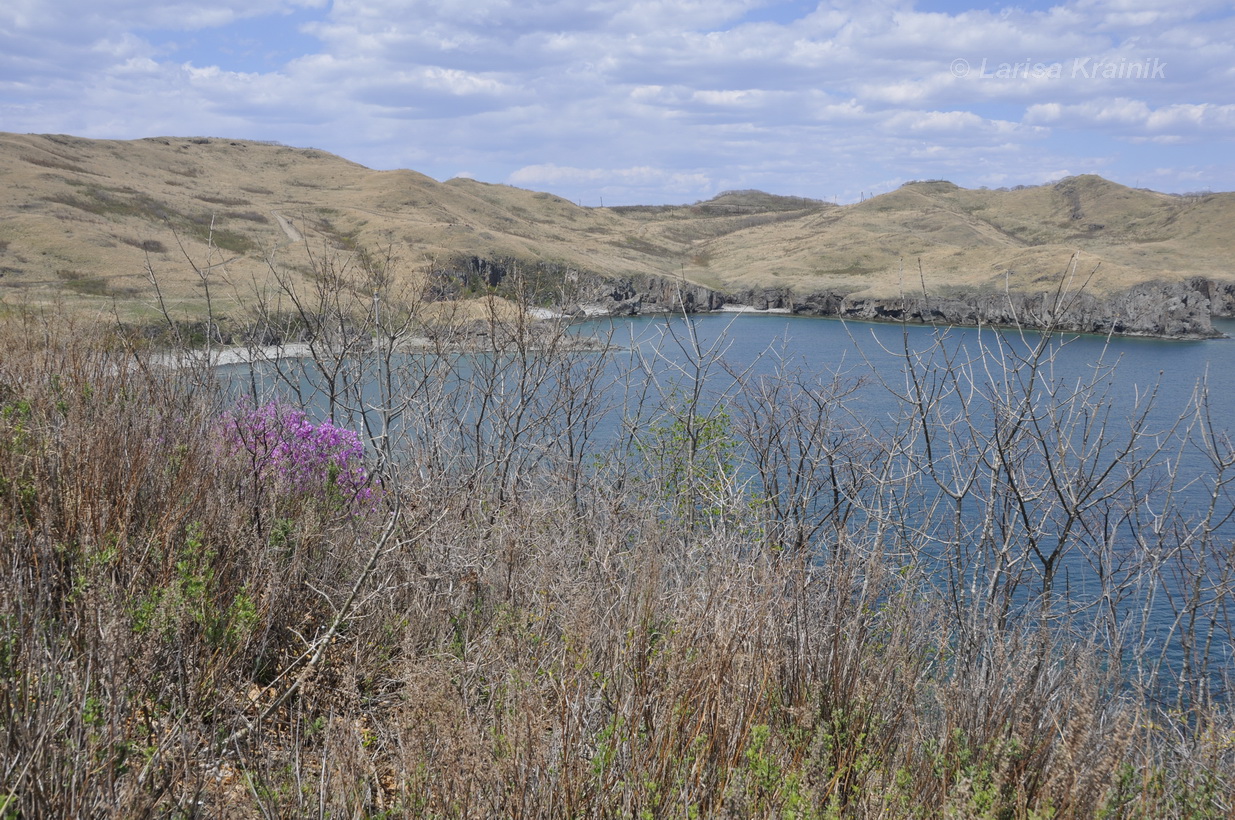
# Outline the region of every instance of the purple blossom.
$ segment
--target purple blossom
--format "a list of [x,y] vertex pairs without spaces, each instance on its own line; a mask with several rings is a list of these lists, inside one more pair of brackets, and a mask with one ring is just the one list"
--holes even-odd
[[222,432],[226,450],[230,454],[245,457],[256,479],[278,483],[293,493],[340,499],[349,507],[365,505],[373,496],[364,465],[364,448],[358,433],[335,426],[328,420],[314,426],[303,411],[277,400],[257,407],[240,405],[222,419]]

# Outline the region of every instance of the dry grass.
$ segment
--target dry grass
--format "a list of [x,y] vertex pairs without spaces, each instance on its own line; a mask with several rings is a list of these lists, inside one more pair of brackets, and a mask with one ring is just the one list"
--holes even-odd
[[[377,320],[351,270],[323,291],[287,279],[281,297],[296,304],[318,350],[318,376],[295,361],[277,364],[290,385],[314,379],[337,422],[359,426],[359,409],[388,422],[369,446],[381,491],[376,509],[353,515],[329,501],[265,485],[219,447],[217,420],[226,405],[206,370],[163,370],[136,342],[54,315],[25,314],[0,327],[0,715],[0,802],[17,816],[404,817],[958,817],[1227,816],[1235,770],[1230,711],[1199,689],[1176,701],[1178,711],[1153,706],[1153,678],[1125,677],[1101,613],[1083,624],[1062,616],[1077,602],[1030,578],[1014,603],[1005,572],[993,570],[989,600],[933,568],[934,543],[904,510],[929,472],[916,427],[873,437],[845,415],[848,387],[790,374],[748,386],[728,416],[691,397],[718,365],[689,345],[685,380],[627,383],[653,390],[630,410],[624,443],[603,443],[595,425],[616,411],[601,358],[566,343],[562,327],[528,325],[522,311],[485,310],[486,333],[462,349],[427,302],[389,282]],[[990,511],[1045,504],[1031,438],[995,437],[973,467],[995,464]],[[1036,537],[1001,518],[1004,541],[990,545],[942,515],[930,538],[970,552],[965,565],[981,567]],[[961,464],[988,433],[976,417],[942,428]],[[406,358],[382,354],[430,324],[439,347]],[[1088,449],[1093,466],[1113,457],[1134,484],[1137,466],[1105,448]],[[1123,491],[1098,480],[1092,492],[1110,494],[1100,513],[1114,516]],[[906,421],[943,410],[909,405]],[[1059,547],[1088,555],[1080,534]],[[945,385],[959,370],[922,371]],[[1225,606],[1225,586],[1203,605]],[[350,338],[373,341],[363,358]]]
[[[720,289],[773,286],[885,296],[920,288],[918,259],[929,289],[1001,287],[1040,289],[1039,277],[1057,275],[1078,250],[1090,267],[1102,263],[1090,289],[1116,291],[1147,280],[1176,280],[1199,276],[1230,281],[1229,236],[1235,221],[1235,202],[1229,194],[1184,198],[1125,188],[1088,175],[1049,186],[1008,192],[963,190],[947,183],[916,183],[849,207],[754,192],[733,192],[694,206],[583,208],[551,195],[459,178],[442,184],[412,171],[375,172],[320,151],[225,139],[165,138],[118,142],[52,136],[0,134],[0,260],[7,303],[47,304],[58,298],[85,313],[119,312],[127,318],[145,318],[156,300],[148,272],[161,276],[166,303],[196,318],[206,313],[201,278],[185,271],[205,269],[213,281],[218,313],[231,314],[253,282],[269,284],[271,263],[295,267],[304,256],[303,241],[312,252],[386,247],[407,261],[431,267],[471,256],[611,275],[681,275]],[[67,289],[55,271],[76,270],[101,282],[93,291]]]

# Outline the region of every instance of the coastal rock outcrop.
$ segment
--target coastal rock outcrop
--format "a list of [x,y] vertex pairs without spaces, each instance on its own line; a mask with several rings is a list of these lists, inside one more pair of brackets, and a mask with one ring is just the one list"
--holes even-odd
[[682,284],[656,277],[624,280],[588,293],[590,311],[623,315],[672,312],[698,312],[719,309],[727,305],[808,315],[921,324],[989,325],[1055,329],[1064,331],[1184,339],[1212,338],[1222,335],[1214,329],[1210,314],[1230,315],[1235,306],[1235,287],[1197,279],[1175,283],[1147,282],[1113,294],[1004,291],[985,289],[938,294],[908,294],[887,299],[827,291],[798,293],[785,288],[757,288],[725,294],[696,285]]
[[909,293],[894,297],[876,297],[830,290],[800,292],[784,287],[760,287],[724,292],[678,278],[641,273],[614,277],[548,265],[520,265],[512,261],[471,258],[440,270],[436,298],[451,298],[483,291],[537,298],[570,315],[631,315],[710,312],[730,307],[859,320],[932,324],[1015,326],[1076,332],[1181,339],[1201,339],[1222,336],[1213,328],[1212,315],[1235,315],[1235,285],[1198,277],[1180,282],[1145,282],[1115,293],[1004,290],[998,288],[956,289],[943,293]]
[[982,290],[939,296],[921,294],[891,299],[844,297],[833,315],[867,320],[978,325],[1016,326],[1087,333],[1128,335],[1183,339],[1219,337],[1212,324],[1210,300],[1204,289],[1190,283],[1145,283],[1115,294],[1101,295],[1088,292],[1061,294],[1053,292],[1003,292]]
[[575,312],[593,313],[602,312],[614,315],[652,314],[656,313],[707,312],[719,309],[731,299],[719,291],[699,285],[658,276],[642,274],[617,278],[588,277],[580,282],[576,304],[571,306]]
[[1198,286],[1202,288],[1210,300],[1212,316],[1231,318],[1235,317],[1235,283],[1227,282],[1220,282],[1201,279]]

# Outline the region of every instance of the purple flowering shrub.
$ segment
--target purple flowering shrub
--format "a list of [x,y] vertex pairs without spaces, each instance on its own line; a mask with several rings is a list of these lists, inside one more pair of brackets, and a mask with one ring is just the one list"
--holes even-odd
[[364,448],[358,433],[335,426],[329,420],[314,425],[304,412],[288,404],[272,401],[257,407],[241,405],[223,417],[221,429],[225,452],[232,456],[244,459],[246,469],[256,483],[274,486],[291,495],[339,503],[348,513],[372,507],[373,493],[364,464]]

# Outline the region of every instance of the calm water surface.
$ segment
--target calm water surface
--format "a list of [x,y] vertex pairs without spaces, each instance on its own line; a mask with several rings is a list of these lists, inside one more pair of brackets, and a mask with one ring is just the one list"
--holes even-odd
[[[851,419],[877,436],[904,428],[907,408],[896,392],[905,392],[907,362],[914,362],[916,371],[937,373],[950,361],[983,389],[1002,380],[1015,382],[1020,374],[1006,370],[1042,340],[1047,344],[1040,382],[1066,396],[1082,384],[1090,401],[1088,416],[1109,412],[1103,434],[1116,443],[1128,440],[1129,418],[1138,417],[1137,429],[1154,433],[1144,444],[1169,443],[1156,458],[1153,476],[1175,475],[1175,485],[1143,483],[1133,506],[1140,510],[1137,520],[1111,524],[1106,535],[1077,531],[1081,541],[1114,543],[1113,556],[1135,552],[1137,542],[1170,546],[1196,537],[1195,524],[1212,503],[1217,530],[1195,554],[1150,577],[1129,569],[1126,581],[1138,590],[1122,604],[1113,604],[1112,629],[1141,634],[1137,641],[1162,647],[1162,662],[1176,674],[1186,677],[1187,661],[1179,641],[1180,601],[1191,588],[1204,602],[1205,618],[1214,617],[1209,672],[1213,693],[1226,692],[1225,675],[1235,671],[1231,616],[1227,606],[1232,590],[1233,495],[1229,486],[1215,488],[1214,469],[1198,433],[1218,438],[1217,450],[1229,452],[1229,441],[1222,441],[1235,425],[1235,340],[1182,341],[1066,335],[1048,337],[1005,331],[877,324],[780,315],[714,314],[689,318],[643,317],[585,324],[584,332],[612,333],[613,341],[639,352],[658,378],[671,379],[688,360],[722,355],[731,370],[712,367],[709,378],[714,402],[732,401],[735,388],[727,372],[740,371],[756,377],[789,365],[828,382],[835,374],[860,386],[846,401]],[[1086,547],[1067,554],[1063,575],[1077,599],[1102,596],[1093,549]],[[942,545],[966,538],[923,518],[920,531]],[[957,571],[941,545],[936,570],[940,577]],[[1169,533],[1145,536],[1174,509],[1182,515],[1164,527]],[[990,424],[980,402],[974,406],[979,428],[989,434]],[[1235,337],[1235,320],[1215,321],[1218,330]],[[1038,519],[1047,529],[1060,524],[1060,516],[1047,514]],[[978,550],[967,555],[991,572]],[[929,486],[918,503],[931,505]]]
[[[905,424],[905,406],[895,393],[905,391],[907,361],[916,362],[916,371],[939,374],[947,361],[961,370],[982,390],[992,381],[1016,381],[1018,372],[1005,370],[1042,340],[1039,335],[1004,331],[877,324],[771,314],[712,314],[683,317],[637,317],[588,321],[575,326],[572,332],[608,336],[618,351],[611,356],[616,379],[634,373],[627,382],[656,378],[664,395],[673,395],[675,381],[684,385],[696,362],[707,363],[707,403],[738,401],[733,372],[752,380],[788,368],[827,383],[837,377],[858,387],[845,401],[849,421],[879,436],[885,429],[891,435]],[[1198,391],[1204,391],[1209,428],[1222,437],[1235,425],[1235,340],[1182,341],[1059,335],[1048,338],[1040,383],[1069,390],[1087,384],[1094,409],[1110,408],[1108,434],[1114,441],[1128,433],[1127,417],[1149,409],[1140,426],[1159,435],[1155,440],[1176,440],[1183,429],[1196,427]],[[1182,478],[1170,503],[1194,516],[1210,502],[1213,486],[1207,456],[1199,447],[1177,446],[1164,455],[1169,469]],[[1196,578],[1226,570],[1204,562],[1181,570],[1166,581],[1137,582],[1149,585],[1168,583],[1173,594]],[[1155,605],[1147,626],[1149,633],[1164,635],[1163,645],[1173,642],[1171,605]],[[1228,633],[1222,633],[1215,659],[1220,670],[1232,670],[1235,659]],[[1069,583],[1081,588],[1094,583],[1094,567],[1078,563],[1069,569]],[[1210,609],[1228,619],[1221,579],[1212,582]],[[620,429],[621,401],[616,401],[612,416],[599,426],[613,436]],[[1113,531],[1115,540],[1135,542],[1134,524],[1121,523]],[[1222,490],[1216,516],[1229,519],[1232,505],[1230,490]],[[1219,542],[1235,543],[1235,521],[1227,521],[1218,532]],[[1165,654],[1167,665],[1183,668],[1177,645]],[[233,368],[227,378],[243,385],[247,380],[245,368]],[[1215,321],[1218,329],[1235,337],[1235,321]],[[1136,503],[1152,509],[1159,501],[1149,493]],[[980,425],[987,423],[979,401],[976,411]],[[940,574],[952,571],[940,554]],[[929,522],[922,531],[934,538]],[[468,368],[465,356],[457,366]]]
[[[892,379],[903,371],[904,350],[927,352],[939,337],[946,336],[949,346],[975,355],[984,348],[998,351],[1001,339],[1012,351],[1022,351],[1039,340],[1039,334],[968,328],[942,328],[842,321],[822,318],[750,313],[701,315],[690,318],[641,317],[590,322],[580,326],[584,332],[612,332],[614,342],[649,349],[658,347],[671,356],[679,346],[665,341],[668,331],[683,339],[690,337],[685,325],[689,320],[701,348],[721,353],[732,365],[755,367],[755,372],[771,372],[780,361],[792,362],[821,375],[841,374],[856,379],[876,374]],[[1088,380],[1097,368],[1112,369],[1107,385],[1111,400],[1126,405],[1156,389],[1162,418],[1184,411],[1197,386],[1206,385],[1215,418],[1235,423],[1235,339],[1172,341],[1059,334],[1054,338],[1051,376],[1062,381]],[[1214,320],[1217,329],[1235,337],[1235,320]]]

